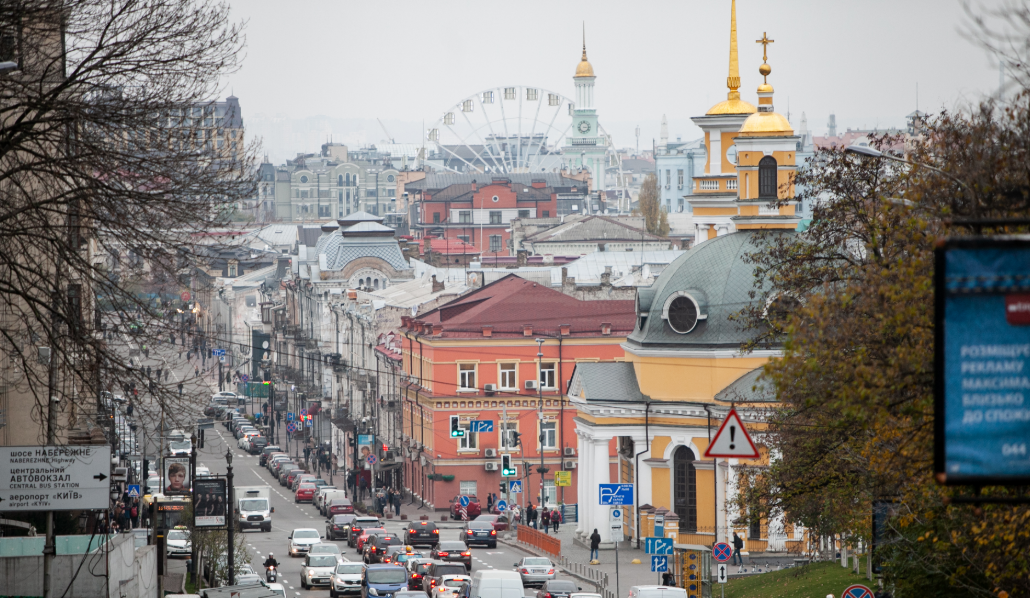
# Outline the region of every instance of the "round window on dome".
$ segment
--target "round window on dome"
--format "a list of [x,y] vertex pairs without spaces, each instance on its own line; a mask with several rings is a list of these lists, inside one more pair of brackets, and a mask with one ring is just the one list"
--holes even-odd
[[691,332],[698,322],[698,311],[697,306],[693,300],[688,296],[680,296],[673,299],[668,309],[668,321],[671,328],[677,333],[684,334]]
[[494,202],[498,202],[499,201],[499,197],[496,195],[492,197],[492,201]]

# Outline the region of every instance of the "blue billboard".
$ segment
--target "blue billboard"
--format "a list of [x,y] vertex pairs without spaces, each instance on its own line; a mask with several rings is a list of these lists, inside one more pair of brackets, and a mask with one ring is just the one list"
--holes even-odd
[[1025,483],[1030,480],[1030,318],[1030,238],[998,238],[947,239],[936,252],[935,431],[935,472],[939,482],[948,484]]

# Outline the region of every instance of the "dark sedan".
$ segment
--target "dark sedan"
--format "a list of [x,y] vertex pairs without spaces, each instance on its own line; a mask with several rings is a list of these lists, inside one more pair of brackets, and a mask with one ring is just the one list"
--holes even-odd
[[409,523],[403,534],[404,539],[406,544],[415,545],[425,545],[434,546],[440,541],[440,533],[438,528],[435,523],[428,521],[414,521]]
[[536,594],[536,598],[569,598],[570,595],[581,590],[574,582],[567,580],[551,580],[544,583]]
[[464,542],[460,541],[440,541],[430,554],[430,557],[437,560],[447,562],[460,562],[464,564],[467,570],[471,571],[472,567],[472,559],[471,552]]
[[[415,590],[422,591],[423,587],[422,580],[427,568],[433,563],[432,559],[425,558],[409,560],[405,565],[408,575],[408,586],[409,590]],[[423,596],[425,595],[423,591]]]
[[485,545],[491,548],[496,548],[497,542],[497,532],[494,528],[492,523],[488,521],[469,521],[465,526],[461,532],[461,538],[465,544],[470,546],[474,544]]
[[339,515],[335,515],[326,521],[326,538],[331,541],[335,541],[339,538],[346,539],[350,530],[352,521],[357,517],[353,514],[343,514]]

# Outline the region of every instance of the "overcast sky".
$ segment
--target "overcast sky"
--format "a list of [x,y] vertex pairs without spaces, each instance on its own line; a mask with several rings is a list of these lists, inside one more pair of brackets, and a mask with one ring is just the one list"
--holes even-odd
[[[663,113],[669,117],[671,137],[695,138],[700,131],[688,120],[726,97],[730,0],[667,0],[574,2],[561,0],[457,1],[234,0],[233,17],[247,20],[247,53],[242,70],[227,81],[227,89],[239,97],[245,119],[280,115],[292,119],[316,116],[364,121],[364,138],[353,131],[333,134],[372,143],[384,138],[373,119],[382,118],[398,141],[420,143],[421,120],[429,126],[458,101],[482,90],[516,84],[536,86],[573,97],[572,75],[579,60],[582,22],[586,22],[587,50],[596,74],[596,103],[601,123],[615,136],[618,147],[634,146],[634,126],[640,125],[642,148],[658,136]],[[798,128],[802,111],[816,135],[825,134],[828,115],[835,112],[839,130],[849,127],[900,126],[917,106],[924,111],[958,107],[998,90],[998,68],[987,54],[960,35],[966,18],[959,0],[737,0],[737,18],[743,98],[755,104],[763,48],[754,42],[765,32],[776,42],[768,47],[776,105]]]

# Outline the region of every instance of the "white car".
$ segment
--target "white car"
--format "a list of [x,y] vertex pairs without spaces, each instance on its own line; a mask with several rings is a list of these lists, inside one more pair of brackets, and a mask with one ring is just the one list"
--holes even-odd
[[306,555],[312,546],[321,542],[321,537],[317,529],[309,528],[298,528],[293,530],[288,538],[288,547],[287,554],[292,557],[295,556],[302,556]]
[[250,450],[250,439],[257,436],[261,435],[258,431],[254,431],[248,431],[242,434],[241,435],[238,441],[238,448],[245,450]]
[[238,396],[236,393],[229,391],[222,391],[213,394],[211,398],[211,402],[216,402],[217,399],[225,400],[228,404],[233,405],[237,404],[238,400]]
[[330,554],[334,556],[340,564],[347,562],[344,558],[339,547],[335,544],[327,542],[321,542],[318,544],[314,545],[310,548],[308,553],[309,555]]
[[287,598],[285,586],[279,583],[266,583],[267,588],[282,598]]
[[467,575],[445,575],[440,578],[440,583],[434,587],[430,598],[452,598],[456,596],[462,583],[471,583],[471,577]]
[[192,555],[192,546],[185,531],[177,529],[169,530],[165,538],[166,550],[168,558],[175,556],[188,557]]
[[360,593],[362,576],[365,568],[364,563],[346,562],[337,566],[330,587],[330,598],[337,598],[343,594],[348,593]]
[[196,477],[198,478],[203,477],[207,477],[211,475],[209,468],[203,465],[196,465]]
[[331,581],[334,574],[335,570],[339,563],[333,555],[329,554],[308,554],[305,559],[300,572],[301,580],[301,587],[307,589],[317,585],[331,586]]
[[192,452],[192,445],[189,439],[181,441],[171,441],[168,446],[169,456],[189,457]]

